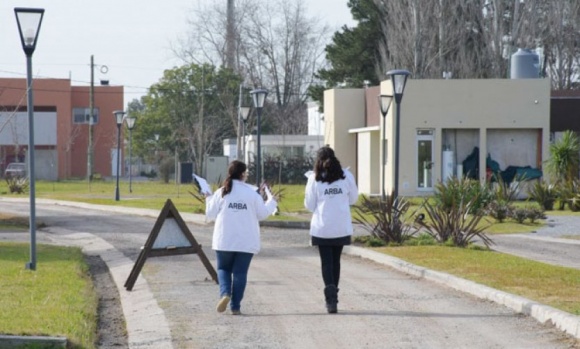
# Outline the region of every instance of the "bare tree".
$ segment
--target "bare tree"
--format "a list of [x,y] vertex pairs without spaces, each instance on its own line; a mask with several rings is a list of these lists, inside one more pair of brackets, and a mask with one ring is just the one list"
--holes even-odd
[[[273,102],[274,107],[270,106],[264,113],[265,129],[278,133],[304,133],[306,129],[306,116],[304,103],[307,98],[307,89],[313,81],[314,74],[324,63],[324,44],[330,30],[316,18],[307,16],[305,4],[302,0],[285,1],[281,0],[239,0],[235,9],[235,24],[228,27],[226,3],[216,2],[204,8],[199,8],[193,13],[194,18],[190,23],[192,27],[188,40],[181,41],[178,56],[187,61],[201,62],[208,61],[218,66],[227,65],[227,28],[234,28],[236,38],[234,71],[242,77],[246,84],[256,87],[265,87],[271,91],[269,100]],[[238,116],[232,112],[232,120]]]

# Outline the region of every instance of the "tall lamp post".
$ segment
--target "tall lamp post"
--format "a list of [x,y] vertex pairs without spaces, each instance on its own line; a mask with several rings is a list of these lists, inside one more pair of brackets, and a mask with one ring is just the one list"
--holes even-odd
[[27,108],[29,129],[28,142],[28,162],[29,184],[30,205],[29,226],[31,239],[30,252],[30,261],[26,264],[26,268],[32,270],[36,270],[36,253],[35,190],[34,135],[34,110],[32,84],[32,56],[35,50],[40,29],[45,9],[33,8],[14,8],[16,18],[21,41],[22,47],[26,56],[27,68]]
[[410,72],[406,70],[389,70],[386,75],[390,77],[392,83],[393,89],[394,98],[397,105],[396,117],[395,126],[396,124],[395,133],[395,150],[394,169],[395,173],[394,178],[394,198],[398,198],[399,180],[399,160],[400,128],[400,112],[402,99],[407,79],[410,74]]
[[250,92],[253,99],[253,103],[257,113],[257,139],[256,174],[256,185],[260,187],[261,181],[261,116],[266,96],[267,96],[268,92],[266,89],[255,89]]
[[118,131],[117,144],[117,159],[116,178],[115,201],[119,201],[120,199],[119,188],[119,180],[120,158],[120,134],[121,128],[123,121],[126,112],[122,110],[117,110],[112,113],[114,114],[117,127]]
[[386,169],[385,171],[386,161],[386,144],[385,146],[386,138],[386,116],[390,107],[393,97],[392,95],[379,95],[378,98],[380,109],[383,119],[383,127],[382,148],[382,200],[384,201],[386,200],[385,185],[385,175]]
[[249,106],[240,106],[239,109],[239,116],[242,121],[242,131],[241,144],[240,144],[242,149],[241,154],[242,158],[245,162],[245,132],[247,124],[247,122],[251,109]]
[[132,193],[132,131],[135,125],[136,119],[135,117],[130,116],[125,118],[129,132],[129,192]]

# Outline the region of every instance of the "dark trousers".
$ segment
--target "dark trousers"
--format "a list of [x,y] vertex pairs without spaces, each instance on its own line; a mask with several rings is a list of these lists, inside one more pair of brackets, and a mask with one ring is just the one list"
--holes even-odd
[[322,275],[325,286],[332,285],[338,287],[340,275],[341,264],[340,260],[343,247],[342,245],[335,246],[323,245],[319,245],[319,253],[321,261],[321,265]]

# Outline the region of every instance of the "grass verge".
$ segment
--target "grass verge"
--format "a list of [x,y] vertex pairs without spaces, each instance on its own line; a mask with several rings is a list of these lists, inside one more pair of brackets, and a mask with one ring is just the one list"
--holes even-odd
[[554,266],[518,257],[487,250],[467,249],[443,246],[404,246],[402,247],[389,247],[375,248],[376,251],[396,257],[419,266],[448,273],[463,278],[500,290],[530,299],[576,315],[580,315],[580,270],[570,268]]
[[92,284],[87,265],[79,248],[44,245],[37,245],[37,257],[44,262],[36,271],[25,270],[24,266],[29,257],[29,244],[0,242],[0,333],[14,335],[64,336],[68,338],[70,347],[76,349],[95,348],[98,298]]

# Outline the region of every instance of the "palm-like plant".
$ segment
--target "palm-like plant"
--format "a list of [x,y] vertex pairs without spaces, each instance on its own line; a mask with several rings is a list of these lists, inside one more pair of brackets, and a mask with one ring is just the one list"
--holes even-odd
[[[494,242],[483,232],[488,227],[479,224],[483,216],[482,210],[473,210],[472,206],[477,202],[478,197],[473,197],[467,202],[462,200],[455,202],[449,209],[439,205],[432,206],[426,199],[423,204],[426,214],[426,218],[417,222],[424,230],[428,234],[432,236],[437,241],[441,243],[451,242],[454,246],[465,247],[478,238],[488,247]],[[470,215],[469,212],[475,212]]]
[[568,130],[563,133],[563,137],[551,145],[550,146],[550,157],[546,162],[546,169],[557,181],[564,182],[568,182],[578,177],[577,176],[580,162],[579,152],[580,154],[580,142],[577,135],[572,131]]
[[402,197],[396,197],[392,194],[387,196],[385,200],[377,199],[372,199],[362,195],[360,203],[354,206],[354,221],[362,226],[372,236],[380,239],[386,243],[402,243],[413,236],[416,232],[412,224],[407,221],[411,219],[406,217],[406,213],[410,207],[410,202]]

